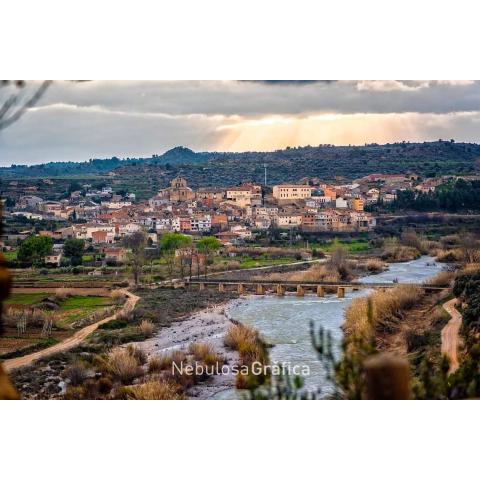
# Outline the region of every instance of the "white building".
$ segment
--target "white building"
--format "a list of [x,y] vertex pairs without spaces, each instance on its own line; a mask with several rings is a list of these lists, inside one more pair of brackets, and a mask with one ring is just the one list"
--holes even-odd
[[194,232],[209,232],[211,229],[211,216],[209,215],[195,215],[191,220],[191,231]]
[[300,214],[278,214],[275,218],[275,224],[280,228],[284,228],[300,226],[302,222],[302,215]]

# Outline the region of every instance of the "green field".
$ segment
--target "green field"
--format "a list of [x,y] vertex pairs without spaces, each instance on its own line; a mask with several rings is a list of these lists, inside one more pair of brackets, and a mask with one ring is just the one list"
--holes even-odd
[[[76,295],[58,302],[61,318],[56,324],[61,328],[67,327],[70,323],[90,315],[97,310],[111,305],[112,301],[109,297],[93,296],[82,296]],[[37,292],[35,293],[16,293],[11,295],[5,302],[6,305],[33,306],[41,302],[46,298],[54,296],[52,293],[44,292]]]
[[17,260],[17,251],[15,250],[11,250],[13,251],[7,251],[3,252],[4,256],[7,261],[13,261]]
[[299,261],[291,257],[287,258],[279,258],[275,259],[261,258],[252,259],[254,258],[247,257],[242,260],[240,266],[241,269],[245,269],[266,266],[272,266],[292,263],[297,261]]
[[39,292],[35,293],[17,293],[10,295],[10,297],[5,300],[5,304],[10,305],[32,305],[40,302],[49,296],[49,293],[45,292]]
[[373,248],[367,239],[360,238],[353,240],[334,240],[329,242],[325,244],[319,244],[317,247],[327,253],[332,253],[336,248],[340,247],[344,248],[347,252],[351,254],[368,252],[373,249]]
[[98,310],[112,304],[110,297],[90,296],[71,296],[59,303],[60,311],[64,312],[61,320],[57,322],[57,325],[62,328],[68,327],[71,323],[81,319],[87,317],[97,310]]
[[109,297],[91,296],[81,296],[77,295],[75,296],[69,297],[64,300],[60,303],[60,310],[85,309],[89,309],[96,308],[104,306],[111,304],[111,300]]

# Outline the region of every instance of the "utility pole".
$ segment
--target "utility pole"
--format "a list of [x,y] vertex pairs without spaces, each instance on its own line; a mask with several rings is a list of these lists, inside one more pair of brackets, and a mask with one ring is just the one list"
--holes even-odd
[[267,165],[268,164],[264,163],[264,185],[266,188],[267,184]]

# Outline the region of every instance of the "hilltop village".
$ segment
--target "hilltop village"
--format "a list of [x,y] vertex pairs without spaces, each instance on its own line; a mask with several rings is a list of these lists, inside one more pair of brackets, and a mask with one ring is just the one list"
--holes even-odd
[[64,225],[59,228],[36,230],[24,229],[4,232],[3,248],[8,251],[33,234],[50,237],[55,241],[55,250],[44,262],[58,267],[62,261],[62,242],[71,238],[83,240],[112,260],[123,262],[127,252],[122,246],[122,238],[137,232],[144,231],[152,245],[158,244],[160,236],[167,232],[177,232],[194,236],[213,235],[225,246],[244,244],[263,231],[271,229],[306,232],[368,232],[376,226],[375,216],[365,211],[369,205],[394,202],[399,190],[409,190],[419,193],[432,192],[447,179],[440,178],[420,182],[416,174],[372,174],[347,184],[327,184],[318,179],[303,179],[295,184],[280,184],[270,188],[252,183],[223,188],[190,188],[186,179],[180,175],[173,179],[169,187],[161,190],[152,198],[139,202],[133,193],[115,193],[110,185],[98,190],[87,184],[79,185],[79,189],[69,193],[68,198],[56,201],[40,197],[35,186],[22,186],[18,181],[11,181],[10,185],[18,195],[4,204],[5,215],[12,223],[16,220],[28,220],[36,225]]
[[[224,246],[241,246],[253,240],[263,231],[274,229],[287,232],[332,233],[349,233],[368,232],[376,226],[376,217],[367,211],[370,205],[388,204],[396,200],[398,191],[411,191],[417,194],[434,192],[437,187],[452,179],[444,177],[420,181],[416,174],[403,174],[372,174],[349,183],[327,184],[316,178],[305,178],[294,184],[281,184],[270,187],[249,183],[223,188],[218,187],[191,189],[183,176],[178,176],[172,180],[169,187],[161,190],[153,197],[145,201],[137,201],[135,194],[126,192],[116,193],[111,185],[96,189],[89,184],[77,185],[80,189],[72,191],[63,200],[53,200],[40,196],[37,186],[19,181],[11,181],[9,187],[16,191],[16,197],[3,202],[7,225],[2,246],[4,251],[12,250],[28,237],[34,234],[53,238],[54,249],[45,261],[47,265],[58,266],[62,264],[64,240],[80,239],[111,261],[123,262],[127,254],[123,240],[127,236],[140,231],[146,234],[150,245],[157,245],[161,236],[167,232],[177,232],[198,237],[205,235],[215,236]],[[8,229],[8,222],[36,226],[31,229]]]

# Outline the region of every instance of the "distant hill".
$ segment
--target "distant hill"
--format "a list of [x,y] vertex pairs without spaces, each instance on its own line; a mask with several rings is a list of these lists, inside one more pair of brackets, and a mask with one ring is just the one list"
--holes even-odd
[[180,146],[171,149],[166,152],[162,155],[154,155],[151,160],[149,160],[145,163],[155,165],[175,165],[188,163],[189,164],[202,163],[208,160],[213,154],[211,153],[197,153],[190,149],[185,147]]
[[53,177],[72,176],[81,176],[101,174],[105,174],[114,170],[120,167],[144,165],[165,165],[169,166],[187,163],[194,163],[205,162],[211,154],[209,153],[196,153],[187,148],[179,146],[172,149],[161,155],[155,155],[145,158],[130,158],[122,159],[115,157],[104,159],[91,159],[85,162],[51,162],[43,164],[29,166],[27,165],[13,165],[10,167],[0,167],[0,177],[23,178]]
[[444,174],[471,173],[480,165],[480,145],[473,143],[456,143],[451,140],[419,143],[370,144],[363,146],[337,146],[327,145],[292,148],[270,152],[255,152],[233,153],[209,152],[197,153],[185,147],[176,147],[164,153],[147,158],[107,159],[96,159],[81,163],[65,162],[31,166],[15,166],[0,169],[0,177],[29,177],[78,176],[114,173],[118,183],[127,185],[139,182],[145,184],[145,194],[165,185],[174,175],[181,173],[185,175],[192,186],[221,186],[249,180],[263,183],[264,170],[263,163],[267,165],[269,184],[297,181],[303,177],[315,177],[330,180],[340,177],[350,180],[372,173],[400,173],[411,171],[425,177]]
[[148,163],[118,168],[114,171],[116,183],[140,193],[140,198],[146,198],[167,185],[172,178],[180,173],[186,177],[192,187],[235,185],[243,181],[264,182],[264,164],[267,165],[267,180],[269,185],[285,182],[294,182],[306,177],[315,177],[329,181],[338,178],[352,180],[373,173],[397,173],[414,172],[424,177],[446,174],[473,173],[480,164],[480,145],[475,144],[440,141],[420,143],[400,143],[383,145],[349,146],[341,147],[329,146],[289,148],[272,152],[220,153],[213,152],[207,154],[189,153],[190,157],[195,158],[195,162],[171,164],[156,164]]

